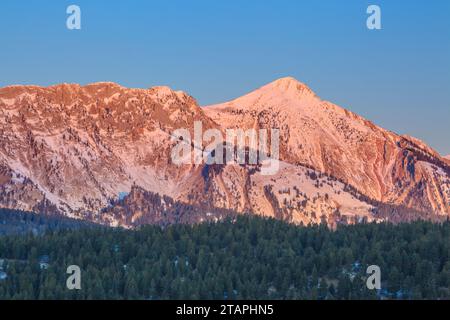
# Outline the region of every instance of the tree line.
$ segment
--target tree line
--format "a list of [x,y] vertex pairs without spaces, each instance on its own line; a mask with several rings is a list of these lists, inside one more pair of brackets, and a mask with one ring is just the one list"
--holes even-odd
[[[450,299],[450,222],[436,223],[420,221],[395,225],[386,223],[339,226],[333,231],[324,225],[301,227],[275,220],[240,215],[218,223],[206,223],[194,225],[145,226],[135,230],[98,227],[48,230],[42,234],[9,235],[0,237],[0,271],[8,276],[0,282],[0,299],[259,299]],[[366,267],[377,264],[381,270],[382,290],[369,290],[366,285]],[[67,290],[66,285],[68,265],[78,265],[81,270],[81,290]],[[39,263],[46,256],[46,268]]]

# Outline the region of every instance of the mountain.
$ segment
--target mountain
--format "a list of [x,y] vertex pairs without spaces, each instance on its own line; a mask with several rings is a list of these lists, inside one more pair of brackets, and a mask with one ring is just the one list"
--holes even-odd
[[[282,78],[231,102],[201,108],[189,94],[164,87],[145,89],[129,89],[113,83],[98,83],[87,85],[65,84],[48,87],[26,86],[11,86],[0,89],[0,207],[47,213],[56,213],[111,225],[135,226],[143,223],[196,222],[220,218],[233,212],[255,214],[303,224],[325,222],[330,224],[392,219],[394,215],[401,220],[405,215],[420,216],[425,213],[444,217],[450,215],[450,163],[422,142],[414,138],[395,134],[380,128],[359,116],[335,105],[321,100],[305,85],[292,78]],[[171,152],[180,139],[174,139],[174,130],[186,128],[193,136],[195,121],[201,121],[204,130],[216,129],[225,134],[227,128],[280,129],[280,168],[274,176],[263,175],[258,165],[220,164],[173,164]]]
[[194,120],[203,121],[205,128],[215,125],[203,112],[193,98],[182,92],[175,92],[166,87],[157,87],[146,90],[140,89],[128,89],[112,83],[98,83],[85,86],[63,84],[47,88],[31,86],[19,86],[7,87],[0,90],[0,159],[1,203],[3,207],[37,211],[56,210],[72,217],[82,217],[88,212],[98,212],[121,194],[129,192],[134,184],[149,190],[175,196],[185,173],[169,161],[172,144],[170,135],[174,128],[183,127],[189,128]]
[[381,128],[367,120],[351,112],[329,102],[321,100],[314,92],[305,85],[292,78],[284,78],[276,81],[233,101],[205,108],[206,114],[226,128],[280,128],[282,144],[280,158],[288,163],[305,165],[337,178],[354,187],[360,192],[373,200],[446,215],[450,214],[450,167],[438,153],[419,140],[408,136],[401,136]]

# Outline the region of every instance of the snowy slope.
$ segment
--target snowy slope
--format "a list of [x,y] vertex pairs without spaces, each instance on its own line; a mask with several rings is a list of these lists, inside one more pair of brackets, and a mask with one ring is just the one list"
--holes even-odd
[[[292,78],[282,78],[233,101],[217,105],[204,107],[206,114],[226,128],[279,128],[281,132],[281,159],[292,164],[304,164],[343,180],[356,188],[369,197],[378,201],[403,205],[420,210],[436,212],[442,214],[450,214],[450,199],[446,194],[442,194],[441,186],[433,183],[433,175],[419,159],[423,158],[433,162],[448,174],[449,169],[436,152],[418,140],[410,137],[403,137],[381,128],[361,117],[332,103],[321,100],[304,84]],[[445,177],[442,183],[447,184]],[[427,193],[423,192],[426,185]]]
[[[163,193],[173,196],[177,195],[178,181],[185,173],[170,163],[169,157],[172,144],[170,135],[174,128],[191,127],[191,123],[196,120],[203,121],[205,128],[214,124],[205,116],[193,98],[181,92],[175,92],[166,87],[159,87],[146,90],[124,88],[112,83],[99,83],[82,87],[75,85],[61,85],[47,88],[33,87],[8,87],[0,90],[0,167],[6,172],[2,186],[3,192],[1,201],[4,206],[15,207],[14,201],[21,203],[20,208],[31,210],[37,206],[36,196],[43,203],[47,200],[59,210],[71,216],[83,216],[86,211],[95,212],[106,206],[122,192],[128,193],[135,184],[150,191]],[[9,172],[25,177],[37,194],[27,205],[22,203],[24,198],[18,194],[15,201],[11,190],[18,186],[10,177]]]
[[[417,210],[446,215],[450,213],[449,162],[445,162],[436,152],[415,138],[400,136],[380,128],[355,114],[319,98],[305,85],[292,78],[283,78],[235,100],[219,105],[201,108],[194,99],[185,93],[165,87],[145,89],[129,89],[113,83],[97,83],[84,86],[65,84],[45,88],[34,86],[11,86],[0,89],[0,206],[25,210],[62,213],[74,217],[117,224],[128,219],[115,220],[114,216],[98,218],[115,210],[104,210],[135,188],[167,196],[174,200],[204,208],[220,208],[274,217],[296,223],[329,223],[381,220],[374,215],[376,202],[402,205]],[[281,132],[281,169],[275,176],[263,176],[255,166],[222,165],[174,165],[169,157],[172,149],[171,133],[177,128],[188,128],[192,133],[194,121],[201,121],[204,129],[215,128],[223,131],[228,128],[279,128]],[[145,212],[129,213],[145,222],[153,219],[141,219]],[[139,193],[127,201],[137,201]]]

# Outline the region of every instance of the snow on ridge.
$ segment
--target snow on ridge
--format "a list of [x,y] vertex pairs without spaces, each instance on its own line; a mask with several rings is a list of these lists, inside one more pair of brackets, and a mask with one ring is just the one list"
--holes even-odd
[[[168,150],[171,146],[169,133],[165,131],[181,125],[191,125],[194,118],[187,108],[196,111],[198,107],[193,98],[181,91],[175,91],[165,85],[146,89],[127,89],[113,83],[97,83],[85,86],[38,89],[23,89],[1,92],[0,107],[13,96],[18,108],[25,108],[30,97],[36,101],[27,120],[10,116],[16,111],[9,107],[1,110],[8,120],[3,123],[6,132],[15,133],[3,141],[12,152],[4,155],[12,170],[29,178],[50,202],[63,209],[95,212],[120,192],[128,192],[133,185],[180,200],[186,200],[191,195],[200,195],[204,189],[197,187],[204,183],[200,167],[171,167]],[[286,148],[281,150],[281,159],[290,162],[280,164],[280,171],[273,177],[260,176],[255,172],[250,179],[255,185],[246,185],[246,168],[226,166],[210,188],[214,201],[222,207],[244,210],[248,204],[261,215],[278,214],[278,210],[293,212],[298,222],[316,221],[323,214],[334,220],[333,213],[338,211],[347,216],[371,216],[372,207],[348,191],[345,184],[330,177],[336,177],[360,190],[362,194],[377,200],[390,188],[400,196],[402,190],[394,189],[397,177],[389,173],[403,171],[405,159],[398,142],[423,148],[421,144],[411,138],[405,138],[409,143],[397,135],[374,125],[363,118],[334,104],[321,100],[307,86],[291,77],[277,80],[233,101],[219,105],[225,109],[206,109],[202,120],[215,120],[220,128],[253,128],[266,125],[280,130]],[[428,179],[431,190],[440,190],[439,185],[449,186],[444,170],[419,163],[417,167]],[[125,108],[123,113],[113,112],[109,115],[113,121],[102,122],[102,113],[95,110],[89,115],[90,105],[99,100]],[[431,206],[447,209],[445,198],[435,200],[430,195]],[[307,178],[308,169],[330,175],[319,179]],[[45,120],[52,120],[55,111],[62,112],[65,123],[57,119],[49,126]],[[145,112],[145,125],[135,119]],[[79,111],[73,110],[74,102],[83,106]],[[147,114],[153,105],[148,102],[155,103],[156,112]],[[33,158],[47,161],[46,168]],[[49,108],[56,101],[63,105]],[[32,137],[33,149],[27,147]],[[450,187],[443,190],[450,195]],[[90,130],[90,125],[99,131]]]
[[11,99],[4,98],[0,98],[0,102],[1,102],[7,106],[11,106],[14,105],[14,104],[16,100],[15,98],[9,98]]
[[212,105],[204,106],[205,109],[212,109],[235,108],[250,107],[253,109],[257,109],[266,104],[282,106],[291,105],[293,101],[297,101],[294,105],[301,103],[302,105],[316,103],[320,101],[316,94],[305,84],[292,77],[284,77],[267,84],[240,97],[226,102]]

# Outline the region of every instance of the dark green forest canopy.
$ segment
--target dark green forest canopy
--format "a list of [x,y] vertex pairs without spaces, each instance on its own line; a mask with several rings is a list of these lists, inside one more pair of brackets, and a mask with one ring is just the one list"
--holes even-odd
[[[423,299],[450,298],[450,222],[435,224],[428,222],[416,222],[405,224],[365,224],[338,227],[334,232],[323,226],[299,227],[271,219],[243,216],[233,220],[191,226],[177,225],[168,227],[146,226],[134,231],[94,227],[71,230],[49,230],[38,236],[32,234],[0,236],[0,260],[3,259],[3,271],[8,277],[0,282],[0,299],[350,299]],[[81,291],[71,291],[66,288],[66,267],[77,264],[81,269]],[[378,265],[381,269],[382,291],[368,290],[366,284],[368,265]],[[48,269],[42,268],[39,263],[43,256],[48,260]]]
[[51,214],[38,214],[30,212],[0,208],[0,235],[12,235],[32,233],[36,235],[44,233],[48,231],[70,229],[72,230],[82,228],[98,226],[92,223],[85,221],[73,219],[61,215]]

